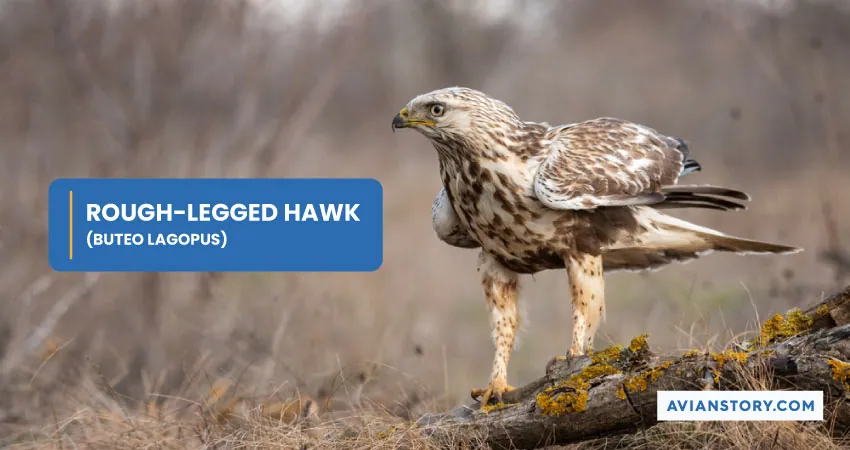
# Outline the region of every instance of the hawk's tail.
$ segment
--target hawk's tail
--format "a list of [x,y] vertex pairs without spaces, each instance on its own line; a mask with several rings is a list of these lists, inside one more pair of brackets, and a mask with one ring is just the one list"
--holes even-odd
[[697,172],[702,170],[701,166],[696,160],[690,159],[684,162],[684,165],[680,175],[685,175],[693,172]]
[[750,201],[750,196],[744,192],[724,187],[707,185],[676,185],[662,188],[661,193],[666,198],[662,201],[651,206],[657,209],[701,208],[725,211],[734,210],[747,210],[746,206],[740,201]]
[[664,214],[653,207],[642,207],[635,216],[645,231],[636,236],[631,236],[609,247],[603,257],[603,263],[606,271],[613,270],[639,270],[654,269],[675,262],[685,262],[715,251],[743,254],[792,254],[802,251],[802,248],[768,242],[735,237]]
[[699,162],[693,159],[689,159],[690,151],[687,142],[683,139],[674,137],[673,139],[677,142],[676,148],[682,153],[684,164],[679,176],[685,175],[689,173],[701,171],[702,168]]
[[802,250],[801,248],[767,242],[716,234],[703,234],[702,237],[707,241],[712,244],[713,250],[718,251],[733,252],[739,254],[791,254],[796,253]]
[[742,254],[787,254],[796,253],[802,250],[801,248],[779,244],[731,236],[712,229],[700,226],[656,211],[648,217],[660,238],[653,239],[649,236],[650,240],[661,247],[668,246],[673,250],[688,250],[698,253],[713,251],[732,252]]

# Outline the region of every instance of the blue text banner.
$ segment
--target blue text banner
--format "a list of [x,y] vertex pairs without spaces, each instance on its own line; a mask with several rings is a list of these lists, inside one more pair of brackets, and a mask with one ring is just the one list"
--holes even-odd
[[56,179],[49,188],[49,262],[56,271],[119,272],[363,272],[378,270],[383,260],[383,196],[381,184],[373,179],[165,179],[147,178],[119,179]]

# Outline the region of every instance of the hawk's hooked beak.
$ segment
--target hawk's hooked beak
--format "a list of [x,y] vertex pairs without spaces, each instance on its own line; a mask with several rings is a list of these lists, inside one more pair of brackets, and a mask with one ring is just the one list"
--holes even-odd
[[397,129],[404,128],[408,128],[414,125],[420,125],[433,126],[437,125],[433,122],[425,120],[413,119],[409,119],[408,114],[408,108],[404,107],[399,113],[394,116],[392,123],[392,127],[393,133]]
[[397,128],[405,128],[409,126],[407,119],[407,108],[405,108],[395,115],[392,121],[392,129],[393,133]]

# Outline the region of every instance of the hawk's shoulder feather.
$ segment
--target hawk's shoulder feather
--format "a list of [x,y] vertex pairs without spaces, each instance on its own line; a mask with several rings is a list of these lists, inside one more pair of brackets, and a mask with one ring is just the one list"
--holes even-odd
[[548,148],[548,153],[538,169],[534,181],[534,191],[539,200],[552,209],[591,209],[601,206],[623,206],[652,204],[661,202],[666,198],[661,192],[662,187],[675,185],[685,166],[688,150],[683,141],[664,135],[649,127],[619,119],[605,117],[549,129],[543,141]]

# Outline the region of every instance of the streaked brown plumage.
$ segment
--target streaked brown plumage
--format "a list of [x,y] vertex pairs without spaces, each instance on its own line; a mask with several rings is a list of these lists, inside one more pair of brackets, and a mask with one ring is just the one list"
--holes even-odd
[[473,390],[473,397],[481,396],[482,405],[512,388],[507,384],[507,367],[519,322],[517,303],[521,275],[552,269],[566,269],[570,280],[573,306],[573,341],[568,355],[582,355],[592,348],[594,335],[605,314],[603,273],[618,270],[646,270],[696,258],[711,251],[746,253],[795,253],[799,248],[733,237],[666,215],[661,210],[684,208],[704,208],[724,211],[746,209],[742,202],[751,200],[746,193],[724,187],[677,185],[680,176],[702,169],[690,156],[685,141],[667,136],[643,125],[612,118],[602,118],[561,126],[523,121],[509,106],[474,89],[455,87],[433,91],[414,98],[393,120],[393,128],[414,128],[429,139],[437,151],[443,188],[432,205],[434,227],[440,240],[460,248],[480,248],[479,272],[493,323],[496,352],[489,388]]

